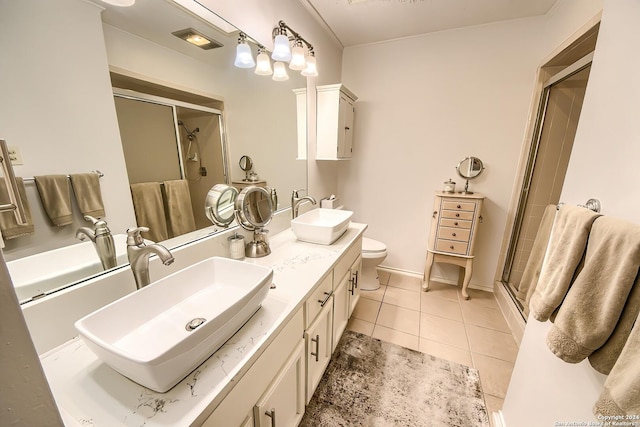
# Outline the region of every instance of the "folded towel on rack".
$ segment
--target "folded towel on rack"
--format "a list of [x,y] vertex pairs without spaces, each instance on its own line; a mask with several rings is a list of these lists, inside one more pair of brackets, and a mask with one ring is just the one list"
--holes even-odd
[[636,279],[640,265],[640,226],[617,218],[603,216],[594,221],[588,241],[583,266],[578,272],[557,313],[547,338],[547,346],[557,356],[568,363],[578,363],[605,344],[612,335],[619,321]]
[[552,314],[561,304],[570,286],[575,272],[583,257],[592,223],[601,215],[588,209],[576,206],[562,205],[557,213],[553,227],[545,261],[541,271],[536,288],[531,297],[529,306],[530,314],[537,320],[542,322],[548,320]]
[[130,185],[131,190],[137,225],[140,226],[148,227],[150,231],[142,234],[144,238],[156,242],[162,241],[168,239],[168,234],[166,220],[160,183],[156,182],[138,183]]
[[594,414],[599,414],[605,416],[623,416],[625,415],[636,416],[640,414],[640,363],[638,363],[638,356],[640,353],[640,319],[637,319],[633,328],[619,357],[605,381],[603,390],[593,409]]
[[621,353],[628,338],[640,313],[640,275],[638,275],[623,309],[619,319],[609,339],[598,349],[593,352],[588,358],[590,365],[599,372],[605,374],[609,374]]
[[533,293],[536,289],[543,263],[549,242],[550,235],[557,211],[557,205],[548,205],[545,209],[529,256],[528,260],[521,279],[516,296],[522,305],[524,315],[528,317],[529,311],[529,302]]
[[54,226],[63,226],[71,224],[73,221],[70,196],[70,187],[69,178],[65,175],[47,175],[45,176],[35,176],[34,178],[38,191],[39,196],[44,209]]
[[[25,210],[26,220],[26,224],[22,225],[17,222],[14,211],[0,212],[0,229],[2,233],[2,237],[7,240],[13,239],[19,237],[32,234],[34,233],[34,225],[32,220],[31,213],[27,199],[23,179],[19,177],[16,177],[16,182],[18,186],[18,190]],[[0,179],[0,204],[9,204],[10,202],[9,195],[7,189],[5,179]]]
[[188,182],[185,180],[172,180],[163,182],[165,205],[165,209],[167,221],[169,236],[174,237],[193,231],[196,229]]
[[91,216],[95,218],[101,218],[105,217],[105,211],[100,186],[100,177],[96,172],[91,173],[75,174],[70,175],[71,184],[80,210],[83,215]]

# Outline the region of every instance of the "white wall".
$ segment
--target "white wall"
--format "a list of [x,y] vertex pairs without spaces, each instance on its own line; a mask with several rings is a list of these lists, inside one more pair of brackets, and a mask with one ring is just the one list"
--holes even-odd
[[[343,83],[358,96],[354,132],[353,160],[339,164],[340,180],[339,194],[347,207],[355,212],[354,220],[370,224],[367,235],[386,243],[389,254],[383,265],[422,274],[424,267],[427,240],[430,227],[434,191],[442,191],[443,182],[452,177],[460,190],[465,184],[453,169],[462,158],[473,155],[482,159],[486,168],[482,175],[470,183],[470,189],[486,195],[483,211],[484,222],[479,228],[472,285],[491,288],[500,246],[508,206],[525,129],[536,70],[544,53],[540,34],[546,19],[538,17],[441,32],[381,43],[345,48],[343,64]],[[451,266],[436,264],[431,275],[453,281],[457,280],[457,269]]]
[[[633,188],[637,169],[636,155],[640,155],[640,124],[635,115],[640,109],[640,87],[634,72],[640,64],[637,46],[640,42],[640,28],[637,24],[640,13],[640,4],[635,0],[605,0],[598,40],[585,99],[561,199],[570,204],[583,203],[592,196],[601,200],[603,213],[637,222],[640,205],[639,191]],[[576,365],[564,364],[550,354],[545,342],[549,326],[532,320],[527,325],[503,408],[503,415],[507,427],[550,426],[556,421],[568,421],[583,422],[596,421],[592,408],[601,391],[605,377],[593,370],[586,361]]]
[[[81,173],[98,169],[106,175],[100,180],[107,220],[112,231],[121,233],[135,222],[118,128],[112,97],[100,17],[100,8],[90,3],[73,0],[37,0],[21,1],[1,0],[0,5],[0,51],[3,57],[0,90],[0,136],[20,148],[25,165],[15,167],[16,176],[31,177],[35,175]],[[75,224],[57,228],[45,221],[35,185],[26,183],[27,194],[36,224],[36,235],[21,237],[7,243],[5,258],[10,259],[77,242],[74,231],[81,225],[88,225],[77,211]]]

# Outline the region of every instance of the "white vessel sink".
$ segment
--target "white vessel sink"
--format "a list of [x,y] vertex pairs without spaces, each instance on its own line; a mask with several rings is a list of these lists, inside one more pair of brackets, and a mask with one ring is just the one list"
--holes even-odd
[[[104,271],[100,259],[92,242],[87,241],[32,255],[6,263],[11,276],[16,292],[19,301],[23,301]],[[128,263],[126,248],[126,234],[117,234],[113,235],[116,252],[116,260],[118,265]]]
[[297,239],[301,241],[326,245],[330,245],[345,233],[349,225],[353,212],[344,210],[318,208],[307,212],[299,216],[291,221],[291,228]]
[[230,338],[260,307],[272,283],[273,272],[270,268],[226,258],[212,257],[172,274],[114,302],[77,321],[75,325],[86,345],[103,361],[121,374],[146,387],[159,392],[166,392],[208,358]]

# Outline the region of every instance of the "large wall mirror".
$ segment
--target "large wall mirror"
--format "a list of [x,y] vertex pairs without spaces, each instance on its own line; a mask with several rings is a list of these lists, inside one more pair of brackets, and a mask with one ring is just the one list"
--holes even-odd
[[[269,76],[257,76],[252,69],[240,69],[233,66],[239,30],[213,26],[171,1],[137,1],[133,7],[119,8],[95,1],[106,9],[101,13],[108,61],[103,72],[110,75],[113,89],[113,116],[117,117],[121,138],[111,138],[113,146],[94,143],[90,135],[82,135],[82,148],[68,154],[84,170],[103,169],[104,177],[100,181],[105,201],[106,219],[113,235],[120,236],[137,224],[129,185],[141,182],[173,180],[187,180],[190,184],[196,231],[179,236],[169,236],[168,240],[156,239],[171,248],[222,230],[209,222],[204,213],[205,196],[211,187],[219,182],[240,187],[246,175],[238,163],[243,156],[251,157],[253,164],[252,170],[263,185],[277,190],[280,199],[278,210],[286,209],[292,189],[307,187],[307,159],[298,159],[297,107],[294,89],[306,88],[306,79],[297,72],[289,71],[289,81],[275,82]],[[28,182],[25,187],[36,231],[32,235],[5,241],[3,252],[16,288],[23,286],[21,272],[12,269],[12,265],[39,255],[50,258],[51,251],[78,247],[80,242],[75,236],[77,228],[89,226],[74,203],[74,222],[70,226],[54,228],[47,221],[34,184]],[[46,141],[24,141],[14,137],[7,140],[20,145],[26,158],[25,166],[16,166],[16,175],[27,177],[48,174],[69,174],[71,168],[51,160]],[[160,158],[159,150],[154,148],[155,135],[147,138],[152,145],[122,146],[125,138],[135,142],[144,139],[139,129],[124,129],[129,125],[142,122],[148,111],[140,112],[138,107],[144,104],[167,118],[163,138],[167,138],[174,151],[172,159]],[[17,294],[22,303],[33,297],[71,286],[103,272],[102,268],[80,269],[70,276],[63,275],[61,269],[74,270],[73,266],[52,265],[50,275],[57,276],[50,288],[36,286]],[[191,28],[214,40],[222,46],[207,50],[192,45],[171,33]],[[95,255],[90,241],[80,250]],[[119,268],[127,263],[126,257],[118,256]],[[144,69],[158,71],[157,75],[147,75]],[[76,257],[63,255],[71,264]],[[74,127],[74,118],[69,117],[68,126]],[[160,127],[152,123],[149,129],[157,131]],[[117,155],[107,160],[109,150]],[[168,165],[159,167],[160,161],[169,161]],[[209,75],[211,80],[203,81],[202,75]],[[257,46],[252,44],[253,54],[257,54]],[[35,152],[40,152],[42,159],[36,159]],[[30,270],[26,261],[21,268]],[[118,247],[119,251],[126,252],[126,247]],[[91,100],[87,100],[87,108],[91,108]],[[45,269],[40,259],[39,269]],[[27,282],[38,279],[26,277]]]

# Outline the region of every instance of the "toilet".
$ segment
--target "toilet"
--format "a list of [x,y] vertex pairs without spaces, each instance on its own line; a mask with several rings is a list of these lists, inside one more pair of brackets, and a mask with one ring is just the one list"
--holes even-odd
[[380,284],[377,272],[377,266],[380,265],[387,255],[387,249],[385,244],[376,240],[365,237],[363,237],[362,248],[362,279],[359,281],[360,289],[364,291],[373,291],[379,289]]

